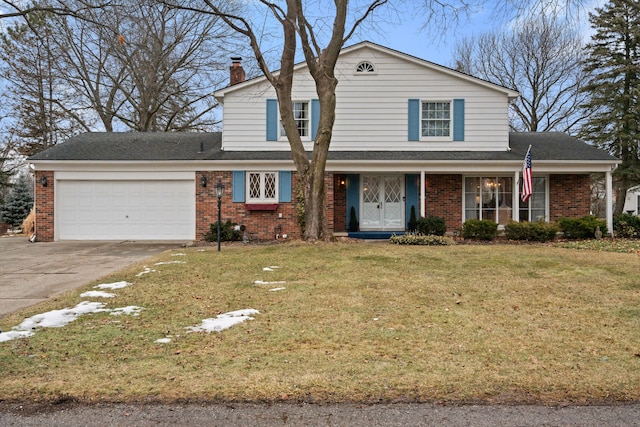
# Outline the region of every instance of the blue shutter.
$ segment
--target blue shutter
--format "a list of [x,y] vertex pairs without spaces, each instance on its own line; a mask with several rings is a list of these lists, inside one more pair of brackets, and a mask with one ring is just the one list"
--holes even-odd
[[278,103],[276,99],[266,99],[266,141],[278,141],[278,129],[279,125],[278,114]]
[[349,228],[351,206],[355,208],[356,218],[359,214],[359,175],[355,174],[346,175],[346,219],[347,231]]
[[245,171],[232,171],[232,202],[245,202]]
[[312,99],[311,102],[311,140],[315,140],[318,128],[320,115],[320,106],[319,99]]
[[420,116],[419,118],[420,111],[420,99],[408,99],[408,141],[419,141],[420,137]]
[[464,105],[465,99],[453,99],[453,141],[464,141]]
[[405,207],[406,211],[405,215],[406,225],[408,231],[408,225],[410,218],[411,206],[415,207],[416,214],[416,218],[418,218],[420,214],[419,199],[419,184],[420,176],[417,174],[406,174],[405,177],[405,197],[406,203]]
[[286,203],[291,202],[292,198],[292,181],[291,177],[292,175],[291,171],[279,171],[279,202]]

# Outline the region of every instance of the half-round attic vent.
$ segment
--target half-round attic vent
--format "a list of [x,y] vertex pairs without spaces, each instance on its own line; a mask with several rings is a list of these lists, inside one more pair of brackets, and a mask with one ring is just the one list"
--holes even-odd
[[374,66],[371,62],[367,61],[363,61],[358,64],[356,68],[356,73],[361,74],[375,73],[375,71],[376,71]]

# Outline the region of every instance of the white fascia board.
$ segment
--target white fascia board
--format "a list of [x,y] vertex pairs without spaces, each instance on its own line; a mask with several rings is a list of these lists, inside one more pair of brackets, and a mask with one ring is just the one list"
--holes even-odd
[[62,172],[66,171],[75,172],[79,171],[100,172],[112,172],[116,171],[133,172],[188,172],[193,170],[192,162],[170,161],[154,162],[146,161],[61,161],[45,160],[47,161],[35,161],[31,162],[35,171],[45,171]]
[[54,176],[56,181],[76,180],[93,181],[185,181],[195,181],[195,171],[190,171],[187,172],[183,171],[172,172],[168,171],[125,171],[121,170],[105,171],[56,171]]
[[[253,171],[276,170],[296,170],[293,160],[283,160],[204,161],[163,161],[159,162],[95,161],[42,161],[32,162],[35,171],[43,170],[57,172],[74,172],[109,173],[116,172],[139,173],[174,174],[182,172],[186,174],[198,171],[225,171],[244,170]],[[522,170],[522,162],[506,161],[471,161],[467,162],[453,161],[394,161],[382,160],[376,161],[328,160],[326,167],[327,172],[353,173],[360,172],[412,172],[420,171],[464,174],[482,172],[493,172],[510,173]],[[538,162],[533,163],[533,173],[591,173],[612,171],[620,161],[598,161],[566,162],[558,161]]]
[[219,171],[252,170],[258,171],[271,170],[295,170],[295,166],[292,160],[280,160],[214,161],[140,161],[55,161],[48,160],[44,161],[31,162],[34,171],[72,172],[88,172],[95,173],[104,172],[109,173],[113,172],[142,173],[192,173],[196,171]]
[[[415,173],[420,170],[429,173],[453,173],[466,174],[490,172],[495,173],[513,173],[522,170],[522,162],[514,162],[476,161],[463,163],[450,161],[400,161],[396,162],[382,161],[368,161],[364,162],[344,161],[327,161],[327,172],[351,173],[356,172],[398,172]],[[560,174],[575,173],[590,173],[611,171],[615,164],[608,162],[599,162],[564,163],[539,163],[533,165],[533,173],[556,173]]]

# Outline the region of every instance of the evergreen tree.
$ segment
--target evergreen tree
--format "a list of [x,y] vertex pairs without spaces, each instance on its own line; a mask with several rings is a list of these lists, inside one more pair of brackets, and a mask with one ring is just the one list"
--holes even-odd
[[596,8],[595,13],[590,14],[590,22],[595,31],[587,47],[588,57],[585,63],[585,71],[592,72],[593,76],[585,87],[585,91],[591,96],[585,108],[594,110],[581,132],[582,138],[594,143],[622,160],[621,164],[614,173],[617,201],[615,214],[621,213],[627,189],[640,181],[639,143],[640,111],[640,2],[636,0],[612,0],[602,8]]
[[8,223],[14,227],[19,226],[29,213],[33,205],[34,198],[33,197],[32,187],[26,174],[22,174],[18,178],[6,199],[5,203],[0,210],[0,220]]

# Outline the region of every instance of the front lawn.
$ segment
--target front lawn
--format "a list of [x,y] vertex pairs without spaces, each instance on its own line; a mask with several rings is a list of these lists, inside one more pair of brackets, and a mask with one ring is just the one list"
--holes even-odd
[[[51,400],[71,397],[83,401],[162,401],[185,400],[264,401],[291,400],[331,402],[345,401],[548,402],[639,401],[640,395],[640,253],[617,253],[539,245],[466,245],[429,247],[362,243],[304,244],[295,242],[269,246],[224,246],[219,254],[214,248],[192,248],[171,251],[64,296],[0,320],[0,329],[6,333],[30,316],[78,306],[83,301],[100,302],[106,310],[81,315],[63,327],[36,329],[34,336],[0,342],[1,400]],[[218,332],[197,331],[221,314],[246,309],[251,318]],[[130,284],[123,287],[95,286],[123,282]]]

